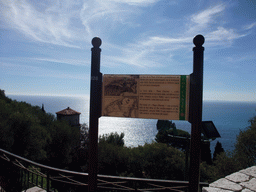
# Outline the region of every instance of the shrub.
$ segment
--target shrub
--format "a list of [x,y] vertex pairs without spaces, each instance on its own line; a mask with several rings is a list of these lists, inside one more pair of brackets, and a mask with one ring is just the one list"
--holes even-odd
[[213,155],[213,161],[215,161],[217,157],[217,155],[219,155],[224,152],[224,150],[221,143],[218,141],[216,144],[215,149]]
[[99,145],[98,161],[99,163],[99,173],[101,174],[110,175],[114,175],[118,176],[120,175],[124,175],[124,172],[127,172],[128,166],[129,157],[128,152],[129,149],[125,147],[120,146],[112,143],[102,142],[100,142]]
[[237,136],[237,140],[235,146],[235,151],[234,149],[235,154],[235,158],[239,161],[243,168],[246,168],[251,166],[256,165],[256,139],[255,141],[256,135],[256,116],[249,121],[251,124],[248,128],[243,131],[240,131],[239,135]]
[[0,90],[0,147],[13,153],[24,157],[34,161],[39,161],[43,163],[48,162],[48,164],[59,166],[68,164],[71,160],[71,152],[75,144],[79,143],[79,130],[70,126],[66,123],[57,121],[53,115],[46,113],[38,106],[32,106],[25,102],[19,102],[11,100],[4,95],[4,91]]
[[185,158],[183,153],[177,149],[174,148],[162,143],[153,143],[151,144],[145,144],[142,148],[141,146],[136,149],[135,150],[136,154],[140,153],[139,157],[140,159],[140,163],[139,167],[142,171],[142,173],[145,177],[149,178],[162,179],[183,180],[184,176],[184,167],[185,163],[184,162]]
[[116,131],[115,133],[105,134],[103,134],[103,135],[99,137],[99,143],[107,143],[116,145],[120,146],[124,146],[124,133],[122,133],[119,135]]

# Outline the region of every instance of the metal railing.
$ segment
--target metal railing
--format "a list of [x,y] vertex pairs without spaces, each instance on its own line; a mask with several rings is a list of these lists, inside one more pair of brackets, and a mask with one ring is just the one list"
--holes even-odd
[[[25,190],[32,187],[37,186],[48,191],[61,192],[84,191],[88,191],[88,173],[77,172],[61,169],[56,168],[37,163],[4,150],[0,148],[0,181],[1,191],[16,191],[14,192]],[[102,175],[98,175],[97,180],[97,185],[98,191],[178,191],[186,191],[189,185],[188,181],[161,180],[157,179],[151,179],[127,177],[123,177]],[[200,189],[204,186],[208,186],[208,183],[200,182]]]

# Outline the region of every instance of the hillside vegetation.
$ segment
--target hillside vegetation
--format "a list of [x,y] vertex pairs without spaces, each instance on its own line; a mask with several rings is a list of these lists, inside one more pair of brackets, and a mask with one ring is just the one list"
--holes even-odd
[[0,90],[0,147],[8,151],[34,161],[42,162],[57,167],[63,167],[72,161],[71,153],[73,149],[79,142],[79,129],[70,126],[65,122],[57,121],[55,117],[52,114],[46,113],[38,106],[31,106],[29,103],[14,101],[6,97],[3,90]]
[[[77,128],[71,127],[65,122],[57,121],[53,114],[45,113],[39,106],[32,106],[27,103],[14,101],[6,97],[4,91],[0,90],[0,147],[6,150],[29,159],[56,167],[66,168],[77,171],[88,172],[88,130],[83,131],[82,136]],[[156,142],[132,148],[124,146],[124,134],[111,133],[99,137],[99,174],[123,176],[176,180],[183,180],[185,175],[185,156],[186,151],[184,145],[178,145],[172,141],[170,142],[165,134],[172,134],[173,122],[168,130],[160,131],[156,138]],[[202,157],[201,170],[201,181],[211,182],[239,170],[256,164],[256,116],[250,120],[251,125],[237,136],[237,140],[234,151],[229,152],[225,152],[220,143],[216,144],[213,161],[204,161]],[[186,133],[177,131],[177,135],[183,135],[188,138],[191,136]],[[82,145],[78,145],[80,138],[84,138]]]

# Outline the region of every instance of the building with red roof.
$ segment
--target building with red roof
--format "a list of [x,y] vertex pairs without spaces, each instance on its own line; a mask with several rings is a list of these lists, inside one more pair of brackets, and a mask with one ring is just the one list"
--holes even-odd
[[80,126],[80,115],[81,113],[74,110],[69,107],[67,107],[67,108],[58,112],[56,112],[57,116],[57,120],[64,120],[68,121],[71,126],[78,126],[76,127]]

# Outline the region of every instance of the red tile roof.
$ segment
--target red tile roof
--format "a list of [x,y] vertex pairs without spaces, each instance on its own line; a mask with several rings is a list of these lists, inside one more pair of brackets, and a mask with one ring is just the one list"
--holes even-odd
[[56,114],[61,115],[74,115],[81,114],[81,113],[74,110],[69,107],[67,107],[67,108],[58,112],[56,112]]

